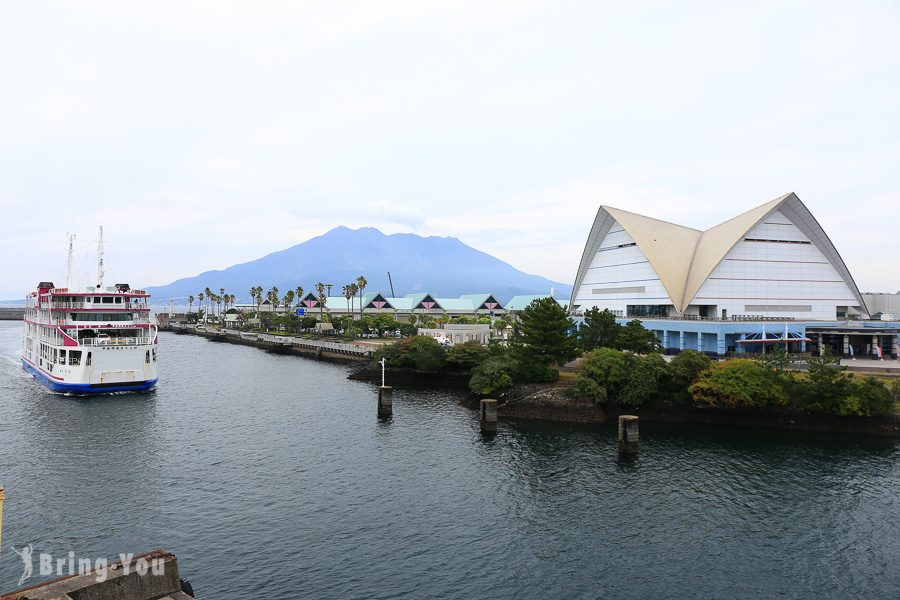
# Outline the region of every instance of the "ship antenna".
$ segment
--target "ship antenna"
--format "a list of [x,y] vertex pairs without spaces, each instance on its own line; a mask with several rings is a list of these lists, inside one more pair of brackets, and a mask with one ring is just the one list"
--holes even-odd
[[71,291],[72,287],[72,274],[73,252],[73,246],[76,234],[69,233],[67,234],[69,243],[68,244],[67,271],[67,283],[66,287]]
[[102,289],[104,277],[104,256],[103,233],[103,228],[101,225],[99,228],[99,245],[98,256],[98,279],[97,288]]

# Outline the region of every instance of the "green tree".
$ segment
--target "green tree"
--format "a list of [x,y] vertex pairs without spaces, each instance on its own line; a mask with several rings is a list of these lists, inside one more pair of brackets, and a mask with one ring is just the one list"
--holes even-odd
[[626,361],[628,365],[628,378],[618,400],[622,405],[635,407],[647,404],[658,398],[660,393],[660,384],[664,377],[666,369],[666,364],[664,360],[659,354],[637,355],[626,355]]
[[192,312],[192,305],[195,300],[195,299],[193,295],[189,295],[188,298],[189,305],[189,309],[188,313]]
[[767,368],[774,370],[784,370],[793,362],[789,354],[782,348],[777,347],[770,351],[757,357],[757,360]]
[[384,357],[391,366],[412,367],[421,371],[432,372],[439,372],[443,370],[446,358],[446,350],[434,339],[427,336],[415,336],[381,348],[375,353],[374,359],[379,360]]
[[347,304],[347,314],[349,315],[351,314],[350,303],[350,298],[354,295],[349,285],[344,285],[342,288],[342,293],[346,300]]
[[280,303],[279,289],[274,286],[268,291],[267,298],[272,308],[272,313],[277,313],[277,309]]
[[515,363],[509,359],[501,356],[489,357],[473,370],[469,383],[469,388],[474,392],[481,395],[489,395],[499,390],[511,387],[514,383],[513,374],[517,369]]
[[292,289],[286,292],[283,299],[283,305],[285,310],[285,314],[289,314],[290,310],[292,306],[295,293]]
[[473,340],[460,344],[456,344],[449,349],[447,353],[447,364],[450,369],[462,372],[467,371],[471,371],[487,359],[490,353],[489,349],[477,341]]
[[552,367],[563,364],[577,355],[576,338],[567,335],[573,323],[564,309],[552,298],[548,297],[534,300],[520,313],[518,329],[513,341],[515,357],[521,370],[519,376],[526,381],[542,381],[555,380],[558,374]]
[[576,399],[588,399],[597,404],[603,405],[607,404],[608,398],[606,388],[596,382],[592,379],[579,375],[573,385],[565,389],[564,394],[568,397]]
[[884,383],[871,376],[867,376],[858,381],[854,381],[850,387],[850,393],[839,406],[836,411],[838,415],[866,416],[893,414],[895,404],[891,393]]
[[405,337],[408,337],[417,335],[418,328],[414,325],[409,323],[400,323],[398,327],[401,335]]
[[364,291],[367,285],[367,281],[364,276],[360,275],[356,281],[356,286],[357,286],[360,298],[360,319],[362,319],[363,315],[364,308],[363,303],[363,297]]
[[582,351],[589,352],[599,347],[617,348],[622,327],[616,322],[614,314],[607,309],[600,311],[596,306],[584,313],[584,322],[578,333],[579,341]]
[[[204,292],[199,292],[197,296],[198,298],[198,322],[200,321],[201,317],[201,312],[203,309],[203,301],[204,303],[205,296]],[[204,312],[204,316],[205,318],[205,314]]]
[[606,390],[606,396],[610,398],[618,398],[628,381],[629,377],[630,365],[626,354],[618,350],[607,348],[598,348],[590,353],[581,364],[579,377],[591,379]]
[[640,354],[653,353],[657,353],[661,351],[661,346],[657,337],[653,332],[644,328],[640,320],[634,319],[621,328],[619,335],[619,346],[622,350],[626,350]]
[[664,398],[671,404],[678,406],[686,406],[692,404],[692,398],[688,390],[691,384],[698,379],[699,375],[710,368],[713,363],[711,359],[705,355],[694,350],[685,350],[676,355],[668,364],[666,370],[666,376],[663,381],[662,388]]
[[320,321],[324,323],[324,309],[326,301],[325,290],[325,284],[321,282],[318,282],[315,287],[318,295],[317,299],[319,303],[320,313]]
[[726,408],[755,408],[784,406],[787,402],[787,398],[774,373],[761,365],[757,361],[749,359],[732,359],[715,365],[710,369],[701,373],[698,379],[688,388],[696,403],[703,406]]
[[814,412],[821,412],[838,413],[841,403],[851,394],[852,380],[852,375],[845,374],[840,364],[840,359],[831,355],[831,353],[827,351],[820,356],[810,356],[807,360],[808,367],[807,376],[802,385],[803,403],[805,408]]

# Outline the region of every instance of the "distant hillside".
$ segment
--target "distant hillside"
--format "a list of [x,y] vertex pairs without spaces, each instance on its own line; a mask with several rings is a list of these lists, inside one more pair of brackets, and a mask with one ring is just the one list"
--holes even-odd
[[572,286],[524,273],[502,261],[450,237],[424,237],[412,234],[386,235],[374,228],[351,229],[339,227],[324,234],[292,247],[247,263],[236,265],[220,271],[210,271],[163,286],[147,288],[155,302],[179,301],[208,287],[217,290],[224,287],[228,293],[235,294],[240,302],[249,301],[248,289],[257,285],[267,289],[275,284],[282,293],[299,285],[310,291],[317,282],[333,283],[332,295],[340,295],[342,286],[355,280],[357,276],[364,275],[368,281],[367,292],[381,291],[386,295],[391,294],[386,272],[391,271],[395,293],[400,296],[416,292],[429,292],[436,296],[455,297],[468,293],[491,292],[503,303],[515,295],[549,293],[553,287],[558,298],[569,298]]

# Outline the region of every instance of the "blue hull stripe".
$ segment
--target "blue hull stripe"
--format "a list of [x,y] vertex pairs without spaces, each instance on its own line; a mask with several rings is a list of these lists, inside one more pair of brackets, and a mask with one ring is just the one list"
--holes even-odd
[[95,394],[125,391],[144,391],[152,389],[157,383],[158,379],[129,383],[125,382],[113,385],[75,384],[69,384],[60,382],[47,377],[42,371],[23,359],[22,363],[23,369],[30,373],[45,386],[54,391],[79,394]]

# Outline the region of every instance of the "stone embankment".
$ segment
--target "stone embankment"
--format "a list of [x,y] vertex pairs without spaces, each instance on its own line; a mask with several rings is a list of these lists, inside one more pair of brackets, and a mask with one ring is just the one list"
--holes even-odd
[[498,402],[498,413],[501,418],[515,418],[577,423],[603,423],[607,418],[605,411],[591,400],[585,399],[572,399],[563,395],[565,386],[532,384],[518,387],[497,396]]
[[[468,389],[469,374],[463,373],[436,373],[419,371],[411,368],[395,367],[387,366],[385,370],[385,381],[388,385],[405,387],[406,386],[420,387],[421,386],[462,389]],[[382,368],[380,363],[372,361],[354,369],[347,378],[354,380],[358,380],[381,384],[382,380]]]
[[370,360],[374,350],[371,346],[305,338],[300,337],[246,332],[235,330],[209,328],[201,326],[178,324],[161,325],[162,330],[172,331],[179,334],[188,334],[201,336],[213,341],[252,346],[276,353],[296,354],[314,358],[353,362]]

